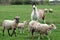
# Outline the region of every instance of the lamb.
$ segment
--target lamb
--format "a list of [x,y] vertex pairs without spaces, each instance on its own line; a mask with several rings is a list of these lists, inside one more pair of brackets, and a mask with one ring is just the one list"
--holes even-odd
[[48,9],[37,9],[36,5],[34,3],[33,8],[33,10],[31,14],[31,20],[34,20],[39,21],[41,17],[44,21],[44,23],[46,23],[45,20],[46,13]]
[[[17,16],[13,19],[15,20],[4,20],[2,24],[3,28],[3,35],[4,37],[4,32],[6,28],[8,31],[9,36],[12,36],[14,33],[16,37],[16,32],[15,31],[19,22],[20,17],[18,16]],[[11,34],[10,35],[9,30],[13,30],[13,33]]]
[[[47,35],[48,39],[49,40],[50,40],[49,35],[50,32],[52,32],[50,31],[54,29],[55,31],[56,27],[54,24],[47,25],[49,24],[38,24],[36,27],[36,29],[40,34],[42,37],[42,39],[44,35]],[[40,36],[39,37],[40,39]]]
[[20,33],[23,33],[24,28],[27,24],[27,21],[22,22],[24,23],[18,23],[18,26],[17,26],[20,30],[21,28]]
[[[49,35],[48,37],[49,34],[49,33],[52,29],[56,29],[56,26],[53,24],[50,25],[46,24],[42,24],[36,21],[33,21],[29,22],[29,24],[28,28],[29,32],[31,32],[33,36],[34,31],[35,32],[38,32],[42,37],[42,39],[45,34],[46,36],[47,34],[48,38],[48,40],[50,40]],[[39,35],[38,40],[40,37]]]

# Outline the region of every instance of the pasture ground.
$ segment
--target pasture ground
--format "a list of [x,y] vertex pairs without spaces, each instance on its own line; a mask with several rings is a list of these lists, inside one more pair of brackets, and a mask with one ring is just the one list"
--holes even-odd
[[[30,5],[3,5],[5,6],[1,5],[0,6],[0,40],[28,40],[28,32],[27,28],[28,26],[25,27],[23,35],[22,33],[21,35],[18,29],[16,30],[17,36],[16,37],[14,36],[10,37],[9,35],[8,37],[8,33],[6,29],[5,31],[4,35],[5,34],[4,38],[2,35],[2,24],[3,20],[8,19],[13,19],[16,15],[17,17],[17,15],[21,17],[20,20],[20,22],[23,22],[25,20],[30,21],[30,17],[32,9],[32,6]],[[38,8],[49,8],[47,9],[52,8],[53,9],[53,13],[51,13],[47,12],[46,15],[46,23],[49,24],[54,23],[56,25],[57,29],[52,31],[50,35],[50,39],[53,40],[60,40],[60,6],[58,5],[38,5]],[[37,40],[38,38],[38,34],[37,32],[35,39],[34,40]],[[31,33],[29,39],[32,40],[33,40],[31,35]],[[47,40],[46,36],[44,39]],[[42,19],[41,22],[43,22]],[[10,32],[11,32],[11,31],[10,30]]]

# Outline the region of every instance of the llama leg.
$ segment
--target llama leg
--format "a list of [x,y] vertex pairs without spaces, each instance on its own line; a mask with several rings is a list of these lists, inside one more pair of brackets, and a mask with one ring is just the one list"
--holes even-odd
[[31,22],[33,20],[32,16],[31,18]]

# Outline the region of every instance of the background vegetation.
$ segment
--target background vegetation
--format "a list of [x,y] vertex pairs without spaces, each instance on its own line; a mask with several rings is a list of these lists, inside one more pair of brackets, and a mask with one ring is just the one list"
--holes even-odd
[[[36,1],[34,0],[0,0],[0,4],[32,4],[32,2]],[[40,4],[44,3],[48,3],[50,1],[46,0],[40,0],[43,2],[37,1],[35,2],[38,4],[39,4],[42,3]]]

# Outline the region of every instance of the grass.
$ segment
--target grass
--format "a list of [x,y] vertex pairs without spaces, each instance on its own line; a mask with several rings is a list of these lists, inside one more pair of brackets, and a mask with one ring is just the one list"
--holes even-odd
[[[0,5],[0,40],[28,40],[28,30],[27,30],[27,27],[24,29],[24,33],[23,34],[20,34],[20,33],[18,29],[16,31],[17,32],[17,36],[15,37],[15,36],[9,37],[6,29],[4,34],[6,35],[4,37],[2,36],[2,22],[3,22],[3,20],[5,20],[5,19],[13,19],[14,17],[17,16],[17,15],[20,16],[21,18],[20,18],[20,22],[23,22],[24,20],[30,21],[30,15],[31,15],[32,7],[31,5],[2,5],[2,6]],[[59,5],[38,5],[38,8],[48,8],[49,9],[49,8],[52,8],[54,10],[52,14],[51,13],[46,13],[46,22],[49,24],[51,23],[54,23],[57,26],[57,29],[52,31],[52,33],[50,35],[51,40],[60,40],[60,6]],[[37,40],[38,37],[38,34],[36,36],[34,40]],[[32,38],[32,36],[29,37],[30,40],[33,40]],[[46,40],[48,39],[46,37],[44,38]],[[42,20],[41,20],[42,21]],[[30,34],[31,35],[31,34]]]

